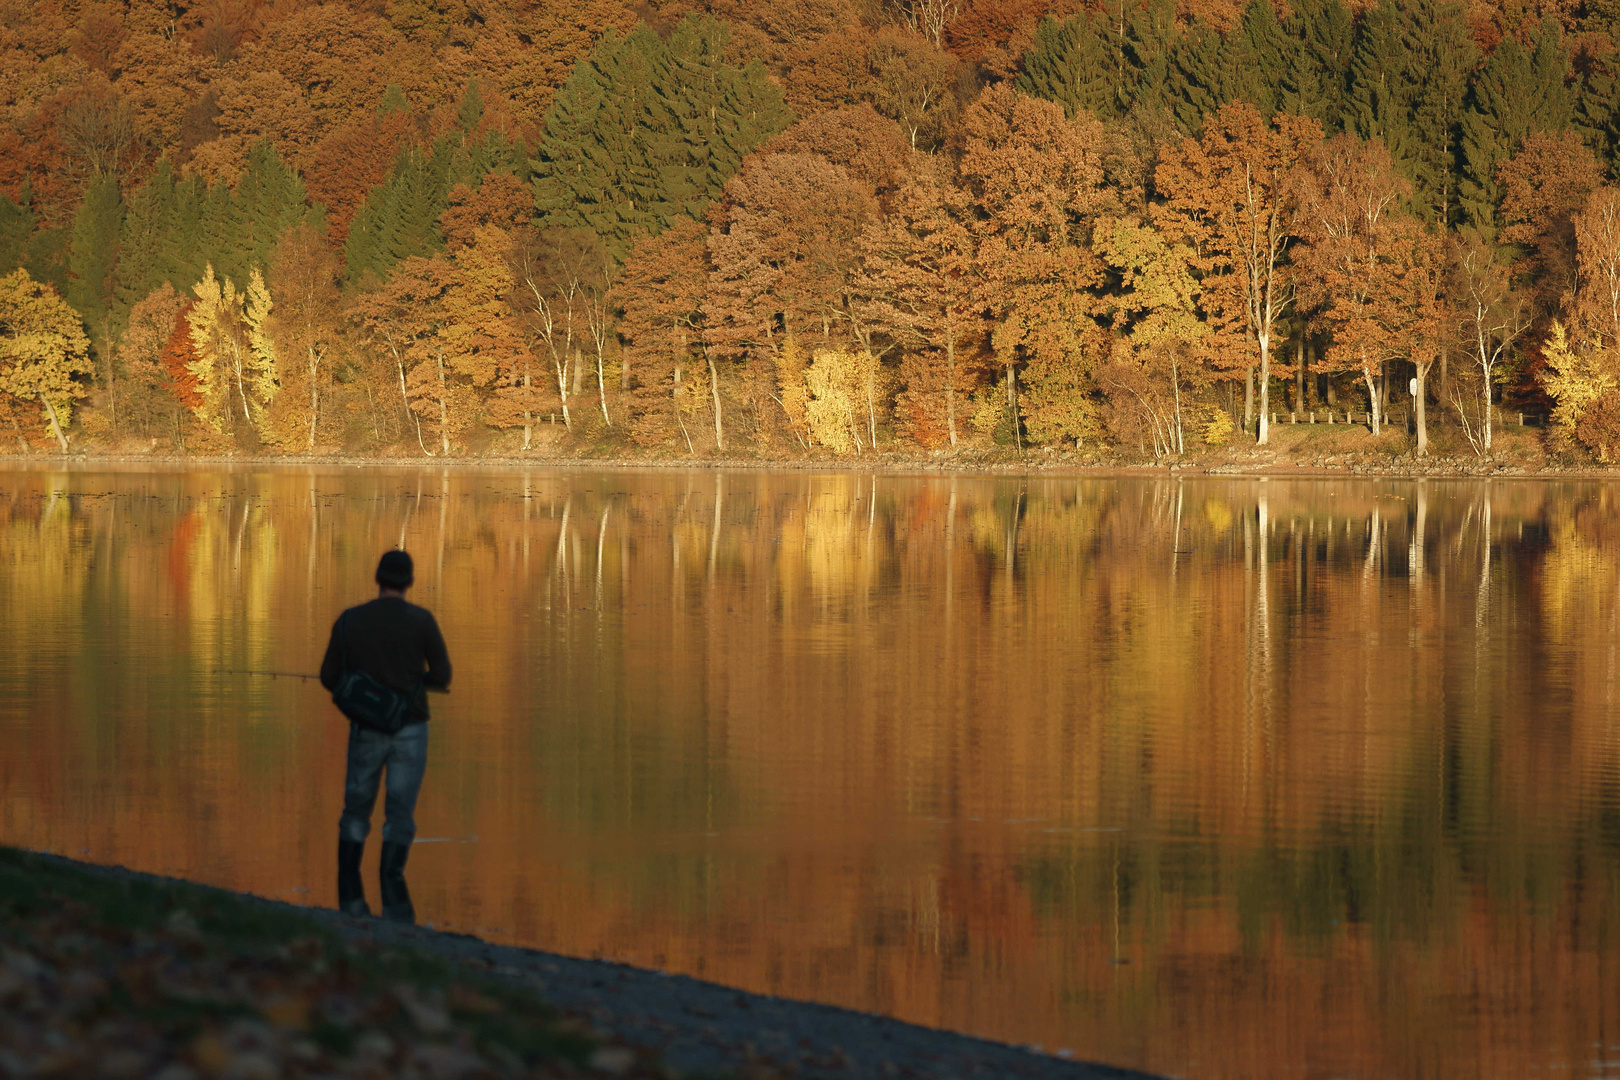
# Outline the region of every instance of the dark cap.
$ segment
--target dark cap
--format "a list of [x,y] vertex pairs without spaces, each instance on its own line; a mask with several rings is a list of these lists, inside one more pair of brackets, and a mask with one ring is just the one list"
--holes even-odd
[[402,550],[390,550],[382,555],[375,574],[377,584],[386,588],[403,589],[411,585],[414,579],[413,561],[408,553]]

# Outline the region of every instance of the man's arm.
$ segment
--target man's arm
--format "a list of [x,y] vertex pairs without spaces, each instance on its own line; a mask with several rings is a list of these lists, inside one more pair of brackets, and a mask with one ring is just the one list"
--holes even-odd
[[343,671],[343,666],[338,626],[342,619],[340,615],[339,621],[335,622],[319,672],[320,682],[329,691],[334,689]]
[[452,673],[451,665],[442,635],[433,616],[429,613],[427,617],[427,624],[424,645],[424,655],[428,668],[423,678],[423,685],[427,688],[442,691],[448,691]]

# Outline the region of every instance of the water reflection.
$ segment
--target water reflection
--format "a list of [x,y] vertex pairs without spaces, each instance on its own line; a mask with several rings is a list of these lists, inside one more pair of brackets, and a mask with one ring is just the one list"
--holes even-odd
[[345,731],[315,686],[223,672],[313,670],[333,614],[362,597],[378,550],[401,542],[417,555],[416,600],[436,610],[457,663],[457,692],[437,703],[412,881],[421,919],[510,941],[686,971],[757,990],[814,998],[1138,1067],[1199,1077],[1601,1075],[1620,1019],[1614,948],[1620,890],[1620,751],[1615,738],[1620,511],[1614,490],[1598,484],[890,477],[839,474],[291,469],[212,472],[13,472],[0,477],[0,607],[14,644],[0,653],[0,838],[307,902],[328,903]]

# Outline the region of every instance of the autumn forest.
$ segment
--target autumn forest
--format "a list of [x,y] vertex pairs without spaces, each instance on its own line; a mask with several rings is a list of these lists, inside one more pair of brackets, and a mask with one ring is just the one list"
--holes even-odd
[[1488,455],[1504,408],[1545,415],[1548,447],[1576,462],[1620,455],[1620,8],[1611,1],[1108,0],[577,0],[0,0],[0,438],[9,453],[822,457],[963,450],[1113,448],[1132,458],[1168,458],[1227,443],[1267,442],[1279,413],[1339,416],[1428,453],[1434,432]]

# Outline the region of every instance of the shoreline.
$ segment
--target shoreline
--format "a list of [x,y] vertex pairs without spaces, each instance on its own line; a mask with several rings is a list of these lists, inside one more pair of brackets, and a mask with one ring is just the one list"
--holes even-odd
[[[752,993],[686,976],[487,942],[469,935],[344,915],[332,909],[309,907],[120,867],[89,863],[49,853],[2,849],[5,859],[70,882],[76,889],[113,894],[136,887],[162,895],[167,926],[191,918],[184,913],[223,903],[274,917],[284,938],[302,928],[335,936],[351,949],[385,956],[404,951],[466,978],[497,984],[590,1029],[594,1037],[634,1049],[639,1059],[662,1061],[666,1077],[671,1072],[757,1078],[787,1075],[813,1080],[852,1080],[869,1077],[907,1076],[933,1080],[1020,1077],[1030,1080],[1155,1080],[1150,1074],[1086,1062],[834,1006]],[[610,1067],[593,1070],[618,1076]]]
[[931,456],[927,457],[881,456],[866,458],[675,458],[622,456],[595,458],[569,455],[455,457],[451,458],[361,455],[167,455],[106,453],[0,454],[0,467],[159,466],[175,472],[189,468],[288,468],[453,470],[532,469],[584,472],[639,471],[664,472],[805,472],[886,475],[995,476],[1069,476],[1239,479],[1255,478],[1427,480],[1434,479],[1484,480],[1505,479],[1581,481],[1620,480],[1620,465],[1558,464],[1472,457],[1358,456],[1352,461],[1289,458],[1275,452],[1257,451],[1248,454],[1155,463],[1116,459],[1100,459],[1068,452]]

